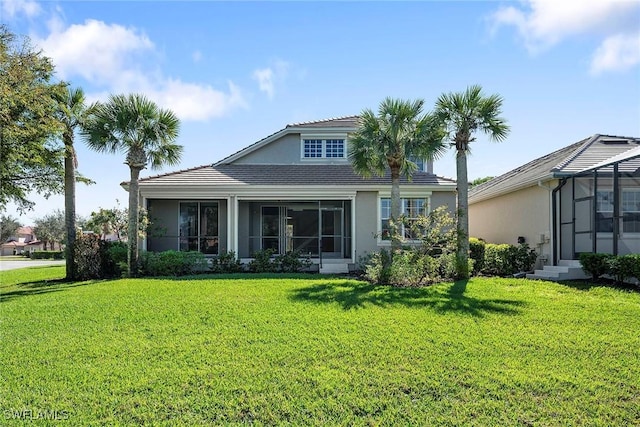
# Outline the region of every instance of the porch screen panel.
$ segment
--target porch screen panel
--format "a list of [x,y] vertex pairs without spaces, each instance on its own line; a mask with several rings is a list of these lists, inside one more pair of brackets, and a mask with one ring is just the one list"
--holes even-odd
[[198,203],[180,203],[180,225],[179,229],[180,233],[180,251],[199,251],[198,236]]
[[592,252],[592,210],[591,199],[579,200],[575,201],[575,253],[578,254],[584,252]]
[[279,249],[280,222],[279,207],[266,207],[262,207],[262,249],[271,249],[278,253]]

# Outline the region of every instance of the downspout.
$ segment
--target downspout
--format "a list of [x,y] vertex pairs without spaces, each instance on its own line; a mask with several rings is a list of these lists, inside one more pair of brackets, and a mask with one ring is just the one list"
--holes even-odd
[[568,178],[562,178],[559,183],[552,191],[552,240],[553,238],[552,247],[552,252],[553,256],[552,265],[557,265],[558,257],[558,232],[557,221],[558,217],[557,206],[557,194],[566,183]]

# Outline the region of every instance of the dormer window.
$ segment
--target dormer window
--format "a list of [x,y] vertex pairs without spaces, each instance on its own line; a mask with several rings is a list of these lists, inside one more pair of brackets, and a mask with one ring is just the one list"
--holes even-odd
[[346,138],[332,138],[316,137],[310,138],[303,136],[302,139],[302,158],[307,159],[346,159]]

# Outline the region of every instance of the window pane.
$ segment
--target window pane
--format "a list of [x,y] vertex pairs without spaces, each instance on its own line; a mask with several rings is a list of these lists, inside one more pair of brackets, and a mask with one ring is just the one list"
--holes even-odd
[[614,195],[613,191],[597,191],[597,212],[613,212],[613,203]]
[[304,139],[304,158],[318,158],[322,157],[322,140],[318,139]]
[[198,233],[197,217],[198,213],[198,203],[180,203],[180,237],[197,237]]
[[202,203],[200,206],[200,236],[218,236],[218,207],[217,203]]
[[596,218],[596,232],[606,232],[610,233],[613,232],[613,216],[612,212],[598,212]]
[[344,139],[327,139],[326,142],[326,157],[331,158],[340,158],[344,157]]
[[208,254],[218,254],[218,237],[205,237],[200,239],[200,245],[199,249],[201,253]]
[[412,158],[408,159],[417,165],[417,170],[420,171],[425,171],[425,163],[424,159],[419,159],[414,157],[410,157]]

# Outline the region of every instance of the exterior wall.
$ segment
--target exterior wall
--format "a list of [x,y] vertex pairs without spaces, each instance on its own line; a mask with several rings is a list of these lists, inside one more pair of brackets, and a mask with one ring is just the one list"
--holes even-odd
[[[151,235],[147,237],[147,250],[156,252],[170,250],[179,250],[179,205],[182,200],[173,200],[151,199],[147,201],[147,207],[153,226],[158,229],[157,236]],[[221,253],[227,250],[227,200],[215,200],[218,204],[218,218],[219,236],[218,251]],[[204,200],[187,200],[190,201],[206,201]]]
[[[547,260],[551,260],[552,254],[549,242],[551,237],[550,204],[550,190],[537,186],[533,186],[501,196],[470,204],[469,211],[470,236],[484,239],[490,243],[501,243],[516,244],[519,236],[524,237],[526,242]],[[545,238],[541,239],[543,233]]]
[[[344,163],[348,161],[346,158],[342,159],[324,159],[301,159],[301,133],[286,135],[277,140],[273,141],[257,150],[246,155],[234,162],[236,164],[281,164],[330,163]],[[336,138],[346,138],[346,134],[335,134]]]
[[378,220],[378,193],[374,191],[358,191],[356,195],[354,212],[355,216],[355,240],[356,248],[354,261],[358,262],[359,258],[369,253],[375,252],[379,250],[376,234],[378,228],[377,224]]
[[441,206],[447,206],[448,211],[453,215],[455,214],[456,206],[456,195],[453,191],[445,192],[440,191],[436,192],[433,192],[430,198],[431,211]]

